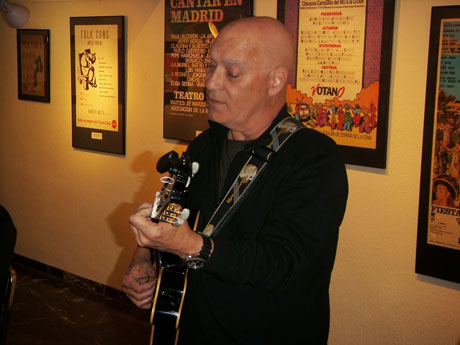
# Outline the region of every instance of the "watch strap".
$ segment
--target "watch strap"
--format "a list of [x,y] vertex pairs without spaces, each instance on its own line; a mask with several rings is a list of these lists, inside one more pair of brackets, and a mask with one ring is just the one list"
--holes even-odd
[[211,255],[212,249],[212,240],[210,237],[206,236],[201,233],[197,233],[203,238],[203,243],[202,247],[200,251],[197,255],[190,255],[186,256],[185,261],[188,268],[193,269],[199,269],[205,266]]

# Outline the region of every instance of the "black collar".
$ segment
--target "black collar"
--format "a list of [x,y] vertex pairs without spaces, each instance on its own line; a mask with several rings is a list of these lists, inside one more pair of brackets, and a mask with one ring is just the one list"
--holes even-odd
[[[274,119],[268,129],[258,138],[250,142],[245,146],[245,150],[254,148],[260,146],[264,146],[268,144],[272,139],[270,135],[270,131],[281,121],[285,118],[290,116],[287,110],[287,105],[284,105],[281,109],[278,114]],[[220,148],[223,143],[223,141],[227,136],[228,132],[228,128],[218,123],[211,120],[208,120],[210,131],[216,145]]]

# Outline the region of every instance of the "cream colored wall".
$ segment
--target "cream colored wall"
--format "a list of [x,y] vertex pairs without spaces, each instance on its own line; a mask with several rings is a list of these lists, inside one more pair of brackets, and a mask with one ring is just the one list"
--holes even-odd
[[[170,149],[183,150],[184,146],[176,141],[162,139],[164,1],[158,0],[112,1],[16,1],[30,8],[31,17],[25,28],[51,29],[51,104],[17,100],[16,32],[0,20],[0,203],[9,209],[19,231],[16,252],[25,256],[117,288],[136,244],[127,224],[128,215],[142,202],[151,200],[159,185],[154,166],[158,157]],[[420,275],[414,273],[417,227],[418,202],[430,16],[431,6],[456,5],[459,0],[397,0],[396,4],[390,101],[388,163],[386,170],[348,166],[350,193],[347,212],[341,231],[337,259],[331,286],[331,326],[330,345],[384,345],[393,344],[460,345],[460,285]],[[71,113],[69,16],[124,15],[127,20],[127,105],[127,152],[125,157],[73,149],[71,145]],[[256,15],[276,16],[276,0],[255,0]]]

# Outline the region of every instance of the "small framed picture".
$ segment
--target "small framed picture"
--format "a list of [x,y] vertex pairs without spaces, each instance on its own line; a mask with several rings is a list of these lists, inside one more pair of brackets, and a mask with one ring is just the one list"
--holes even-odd
[[17,29],[17,49],[18,71],[18,99],[45,102],[50,102],[50,30],[25,29]]

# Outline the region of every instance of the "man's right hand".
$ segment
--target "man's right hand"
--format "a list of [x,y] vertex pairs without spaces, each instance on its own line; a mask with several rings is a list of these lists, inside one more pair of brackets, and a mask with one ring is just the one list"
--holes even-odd
[[146,248],[138,247],[133,256],[127,272],[122,280],[122,288],[130,300],[138,307],[143,309],[147,309],[151,308],[156,284],[156,273],[152,265],[151,258],[150,249]]

